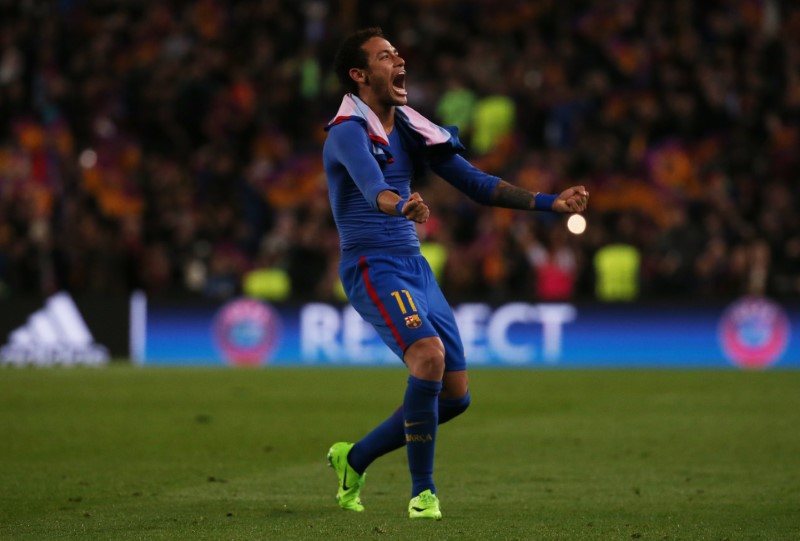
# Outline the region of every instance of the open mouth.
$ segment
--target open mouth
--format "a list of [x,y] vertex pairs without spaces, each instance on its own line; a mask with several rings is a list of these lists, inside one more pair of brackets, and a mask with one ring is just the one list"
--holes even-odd
[[406,83],[406,74],[404,71],[397,74],[392,81],[392,86],[394,91],[398,94],[402,96],[407,96],[407,91],[405,87]]

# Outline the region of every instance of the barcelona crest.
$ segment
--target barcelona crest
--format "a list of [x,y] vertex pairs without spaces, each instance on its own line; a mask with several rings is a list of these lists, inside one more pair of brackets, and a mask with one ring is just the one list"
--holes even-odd
[[405,317],[405,323],[408,328],[413,329],[418,328],[422,326],[422,322],[418,314],[412,314],[412,315]]

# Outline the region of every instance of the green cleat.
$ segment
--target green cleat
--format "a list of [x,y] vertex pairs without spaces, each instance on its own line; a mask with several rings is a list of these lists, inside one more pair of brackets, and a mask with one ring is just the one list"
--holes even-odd
[[425,490],[417,496],[411,499],[408,509],[410,518],[415,519],[419,518],[441,520],[442,518],[438,497],[429,490]]
[[360,491],[365,483],[366,472],[361,476],[348,464],[347,457],[354,444],[345,442],[337,442],[331,447],[327,455],[327,459],[330,467],[334,469],[338,478],[338,489],[336,498],[341,508],[347,510],[362,512],[364,508],[360,500]]

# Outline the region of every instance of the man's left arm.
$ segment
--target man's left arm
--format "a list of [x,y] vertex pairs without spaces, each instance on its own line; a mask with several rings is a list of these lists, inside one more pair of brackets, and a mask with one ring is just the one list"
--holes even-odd
[[582,186],[574,186],[566,189],[558,195],[535,192],[531,192],[502,180],[497,183],[491,199],[491,205],[506,208],[528,210],[549,210],[560,213],[578,213],[586,210],[588,204],[589,192]]
[[532,192],[511,184],[497,177],[488,174],[478,169],[458,154],[454,154],[444,159],[431,163],[431,167],[434,172],[477,202],[485,205],[522,210],[543,210],[564,213],[582,212],[587,208],[589,193],[583,186],[570,187],[557,195]]

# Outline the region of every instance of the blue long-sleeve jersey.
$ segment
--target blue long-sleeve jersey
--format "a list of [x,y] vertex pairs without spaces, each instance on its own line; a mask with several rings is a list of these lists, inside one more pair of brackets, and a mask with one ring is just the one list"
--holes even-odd
[[329,188],[329,194],[334,219],[338,228],[343,259],[375,254],[398,255],[419,254],[420,245],[414,222],[403,217],[386,214],[378,210],[377,195],[384,190],[394,191],[404,198],[409,198],[411,191],[411,182],[416,170],[427,164],[435,173],[479,203],[488,204],[495,188],[500,179],[480,171],[459,155],[451,152],[429,159],[426,146],[410,137],[401,135],[401,129],[394,129],[388,139],[394,161],[381,165],[372,154],[370,140],[362,124],[355,121],[347,121],[330,127],[323,151],[323,162]]

